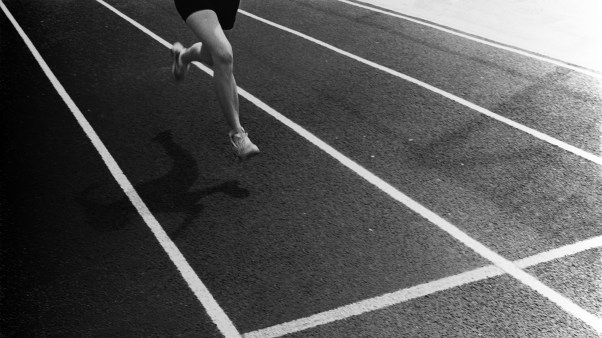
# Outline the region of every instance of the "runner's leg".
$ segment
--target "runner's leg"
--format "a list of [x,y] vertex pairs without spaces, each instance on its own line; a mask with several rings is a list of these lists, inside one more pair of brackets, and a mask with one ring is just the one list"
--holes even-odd
[[233,54],[231,45],[220,25],[217,16],[213,10],[204,10],[193,13],[186,20],[187,24],[201,41],[202,45],[196,44],[182,52],[181,59],[185,65],[192,61],[203,61],[203,50],[206,48],[213,64],[213,69],[214,73],[213,80],[219,103],[223,113],[230,128],[230,132],[234,134],[239,133],[243,131],[239,118],[239,109],[237,88],[233,73]]

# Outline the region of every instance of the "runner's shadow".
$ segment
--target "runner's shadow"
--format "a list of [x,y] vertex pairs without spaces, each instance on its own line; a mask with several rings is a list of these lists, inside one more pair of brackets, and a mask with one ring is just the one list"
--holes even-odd
[[[203,207],[198,201],[207,196],[217,193],[223,193],[234,198],[247,198],[250,194],[248,190],[241,187],[238,181],[233,180],[198,190],[190,190],[198,177],[198,166],[192,155],[173,140],[170,131],[166,131],[157,135],[153,140],[159,143],[173,160],[173,165],[169,172],[161,177],[135,185],[134,188],[153,215],[161,213],[181,213],[185,214],[185,219],[173,233],[178,233],[188,226],[190,222],[200,214]],[[103,194],[99,185],[95,184],[83,190],[78,197],[78,201],[83,208],[90,226],[98,231],[113,231],[123,229],[127,224],[130,218],[135,212],[129,199],[125,196],[113,202],[104,202],[99,201]]]

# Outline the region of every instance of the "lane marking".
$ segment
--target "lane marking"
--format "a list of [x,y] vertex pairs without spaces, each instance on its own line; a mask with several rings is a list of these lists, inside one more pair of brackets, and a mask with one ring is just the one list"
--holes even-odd
[[[409,197],[321,140],[314,135],[238,86],[239,94],[302,136],[363,178],[402,204],[406,206],[476,252],[516,279],[539,293],[569,313],[591,326],[602,334],[602,324],[599,319],[573,302],[565,296],[555,291],[511,262],[471,237],[455,226]],[[108,8],[113,7],[101,0],[95,0]],[[200,64],[196,62],[196,66],[203,69]],[[135,21],[128,17],[130,23]],[[122,13],[121,17],[127,17]],[[118,11],[113,8],[113,12]]]
[[337,1],[361,8],[398,18],[425,26],[432,28],[473,41],[496,48],[512,52],[521,55],[568,69],[593,77],[602,79],[602,74],[597,72],[549,57],[541,55],[535,53],[499,43],[480,37],[467,34],[457,30],[453,30],[439,25],[420,20],[415,18],[398,12],[394,10],[388,11],[378,8],[361,4],[347,0],[335,0]]
[[433,92],[473,110],[519,130],[548,143],[570,152],[589,161],[602,165],[602,157],[592,154],[555,138],[502,116],[471,102],[436,87],[402,73],[368,60],[307,35],[255,15],[240,9],[240,13],[271,26],[287,32],[319,45],[364,64],[417,85]]
[[312,328],[374,311],[405,302],[410,300],[428,295],[455,287],[467,284],[491,277],[503,274],[502,270],[492,265],[481,268],[415,286],[343,306],[307,317],[302,318],[244,334],[243,337],[248,338],[267,338],[278,337]]
[[[442,291],[499,276],[504,275],[504,271],[494,265],[489,265],[484,267],[410,287],[376,297],[367,299],[302,318],[243,334],[244,338],[272,338],[294,333],[367,313],[385,308]],[[602,235],[538,254],[515,261],[515,264],[522,268],[526,268],[596,248],[602,248]]]
[[572,255],[589,250],[602,247],[602,236],[597,236],[592,238],[574,243],[574,244],[567,245],[538,254],[516,261],[517,265],[522,268],[538,265],[547,262]]
[[73,114],[79,124],[98,152],[113,176],[154,235],[162,247],[183,277],[192,291],[205,308],[212,320],[225,337],[242,337],[236,328],[218,304],[182,254],[152,214],[101,140],[49,67],[41,55],[1,0],[0,6],[19,34],[56,90]]

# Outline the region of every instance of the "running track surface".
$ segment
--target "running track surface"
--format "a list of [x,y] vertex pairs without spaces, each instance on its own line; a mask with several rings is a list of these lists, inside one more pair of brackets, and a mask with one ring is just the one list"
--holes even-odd
[[[233,36],[236,81],[242,89],[294,123],[286,125],[246,97],[240,97],[242,122],[263,154],[242,164],[233,159],[209,75],[193,66],[185,82],[176,86],[171,77],[169,51],[165,46],[97,1],[63,1],[3,0],[8,9],[77,108],[67,106],[5,13],[0,16],[2,135],[2,326],[2,336],[156,336],[221,337],[234,330],[234,335],[312,337],[399,337],[472,336],[597,337],[595,325],[602,313],[602,192],[601,157],[602,95],[599,78],[388,15],[336,1],[243,1]],[[112,1],[108,4],[168,42],[195,42],[168,0]],[[81,113],[134,189],[123,189],[73,114]],[[256,15],[372,62],[367,64],[250,16]],[[452,99],[460,98],[526,128],[521,130]],[[448,224],[481,245],[475,251],[444,230]],[[420,215],[412,204],[385,193],[389,186],[426,210]],[[155,223],[175,246],[164,248],[151,229]],[[579,310],[575,313],[542,291],[545,286]],[[444,91],[447,97],[400,77],[397,72]],[[192,279],[207,289],[210,298],[191,291]],[[519,278],[499,268],[510,260]],[[553,139],[579,150],[576,154],[548,141]],[[373,174],[388,185],[374,185],[365,178]],[[129,200],[138,195],[148,213]],[[524,270],[537,282],[530,284],[520,277]],[[502,256],[493,263],[487,249]],[[174,264],[173,249],[181,254]],[[444,221],[424,218],[432,214]],[[188,274],[177,269],[189,265]]]

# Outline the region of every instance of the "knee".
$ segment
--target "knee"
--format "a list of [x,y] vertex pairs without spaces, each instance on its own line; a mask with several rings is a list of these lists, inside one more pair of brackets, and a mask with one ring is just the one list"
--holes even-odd
[[215,66],[226,67],[232,67],[233,63],[233,54],[232,49],[229,45],[228,47],[219,49],[213,53],[212,52],[213,63]]

